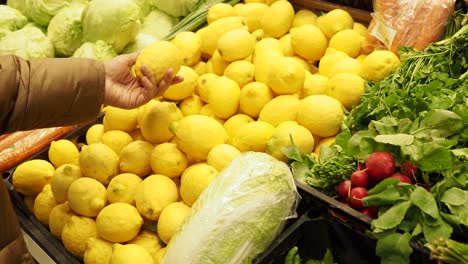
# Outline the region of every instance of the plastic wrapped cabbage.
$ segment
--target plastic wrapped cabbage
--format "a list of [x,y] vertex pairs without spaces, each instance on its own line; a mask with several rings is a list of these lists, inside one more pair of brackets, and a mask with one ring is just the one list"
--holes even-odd
[[47,26],[52,17],[57,14],[60,9],[69,5],[73,0],[8,0],[7,4],[12,7],[17,9],[23,13],[27,17],[31,20],[43,26]]
[[143,17],[147,15],[151,10],[151,5],[150,1],[152,0],[135,0],[135,2],[139,5],[141,10],[140,15]]
[[177,17],[187,16],[190,13],[195,10],[197,6],[202,0],[152,0],[152,5],[170,15]]
[[124,54],[128,54],[140,51],[146,47],[159,40],[155,37],[151,35],[142,33],[139,33],[136,37],[134,41],[129,44],[124,50],[123,52]]
[[104,62],[117,56],[117,54],[113,49],[113,47],[109,44],[103,41],[98,40],[100,41],[94,42],[96,43],[87,42],[77,49],[72,56],[72,57],[77,58],[88,58],[98,60]]
[[189,264],[248,263],[265,250],[283,228],[286,220],[296,216],[296,208],[299,198],[292,174],[287,165],[264,153],[254,152],[246,152],[238,157],[209,184],[192,207],[191,213],[181,227],[170,240],[163,264],[183,263]]
[[28,21],[26,17],[18,10],[9,6],[5,5],[0,5],[0,29],[6,29],[4,30],[14,31],[19,29],[23,27]]
[[10,32],[0,39],[0,55],[16,55],[28,60],[30,59],[45,58],[49,58],[54,57],[54,48],[52,43],[43,32],[39,28],[32,26],[28,26],[16,31]]
[[89,42],[95,42],[99,40],[102,40],[112,45],[115,51],[119,53],[135,38],[139,30],[140,22],[140,6],[133,0],[115,0],[111,1],[107,0],[92,0],[83,13],[83,33],[84,41]]
[[140,29],[140,33],[151,35],[159,39],[162,39],[167,36],[171,29],[179,22],[178,18],[171,16],[157,9],[154,9],[144,18],[143,23]]
[[82,44],[82,26],[81,19],[82,13],[86,5],[82,4],[73,4],[68,7],[61,9],[51,20],[48,26],[47,33],[48,38],[51,40],[55,48],[56,54],[58,56],[71,56]]
[[10,30],[2,28],[0,28],[0,39],[1,39],[9,33],[11,32]]

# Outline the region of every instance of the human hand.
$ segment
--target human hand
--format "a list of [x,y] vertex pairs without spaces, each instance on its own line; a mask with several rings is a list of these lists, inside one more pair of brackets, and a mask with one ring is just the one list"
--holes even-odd
[[130,67],[135,64],[138,53],[132,53],[134,54],[120,55],[106,62],[105,63],[105,89],[104,104],[125,109],[131,109],[142,105],[154,98],[162,95],[170,85],[183,81],[183,77],[179,76],[172,77],[173,69],[168,69],[162,81],[157,85],[149,70],[145,65],[142,66],[141,71],[143,76],[140,80],[131,74]]

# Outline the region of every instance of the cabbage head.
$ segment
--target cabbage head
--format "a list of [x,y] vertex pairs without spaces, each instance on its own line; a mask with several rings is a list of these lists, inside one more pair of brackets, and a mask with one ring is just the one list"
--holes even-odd
[[78,4],[73,4],[60,10],[51,20],[48,26],[47,33],[48,38],[51,40],[55,48],[56,54],[58,56],[62,56],[67,57],[72,55],[82,44],[82,27],[81,18],[85,5],[76,3]]
[[219,263],[232,264],[248,263],[264,251],[282,230],[287,219],[296,216],[296,207],[300,198],[297,191],[291,171],[287,165],[264,153],[256,152],[247,152],[234,159],[228,167],[222,171],[217,176],[202,193],[192,207],[191,213],[169,242],[163,264],[179,263],[202,264],[215,264]]
[[0,55],[9,55],[11,54],[19,56],[25,59],[49,58],[54,57],[54,48],[52,43],[43,32],[39,28],[32,26],[28,26],[16,31],[9,33],[0,39]]
[[13,31],[17,30],[23,27],[28,21],[26,17],[18,10],[9,6],[5,5],[0,5],[0,29],[4,29],[8,30]]
[[151,35],[146,34],[142,33],[139,33],[136,37],[134,41],[129,44],[124,50],[123,52],[124,54],[128,54],[140,51],[145,48],[145,47],[150,45],[159,40],[159,39]]
[[58,13],[60,9],[69,5],[73,0],[8,0],[7,4],[10,6],[19,10],[27,17],[31,20],[43,26],[47,26],[54,15]]
[[177,17],[181,17],[186,16],[196,9],[197,5],[201,2],[203,2],[203,0],[152,0],[152,5],[157,8],[173,16]]
[[148,34],[153,36],[159,39],[162,39],[167,36],[171,29],[179,22],[179,18],[174,17],[167,14],[157,9],[153,9],[146,17],[144,17],[143,23],[140,30],[140,33]]
[[115,51],[119,53],[135,38],[138,33],[140,25],[140,6],[133,0],[92,0],[83,13],[83,17],[82,21],[83,25],[83,36],[85,42],[95,42],[99,40],[102,40],[112,45]]
[[140,13],[141,17],[143,17],[147,15],[151,10],[152,9],[150,1],[152,0],[134,0],[140,7],[141,11]]
[[117,56],[118,54],[116,53],[111,45],[103,41],[100,40],[95,43],[87,42],[77,49],[72,56],[72,57],[77,58],[88,58],[98,60],[104,62]]
[[11,32],[10,30],[2,28],[0,28],[0,39],[1,39],[9,33]]

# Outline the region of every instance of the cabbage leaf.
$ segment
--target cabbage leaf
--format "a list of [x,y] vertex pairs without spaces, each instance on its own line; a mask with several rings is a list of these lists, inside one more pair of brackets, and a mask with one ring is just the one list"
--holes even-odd
[[117,54],[111,45],[103,41],[100,40],[94,43],[88,42],[84,43],[76,50],[72,56],[72,57],[77,58],[88,58],[98,60],[104,62],[117,56]]
[[14,31],[22,28],[28,21],[26,17],[18,10],[9,6],[5,5],[0,5],[0,29],[5,29],[10,31]]
[[19,56],[25,59],[50,58],[54,57],[54,47],[52,43],[43,32],[39,28],[32,26],[28,26],[21,29],[7,34],[2,38],[0,40],[0,55],[14,55]]

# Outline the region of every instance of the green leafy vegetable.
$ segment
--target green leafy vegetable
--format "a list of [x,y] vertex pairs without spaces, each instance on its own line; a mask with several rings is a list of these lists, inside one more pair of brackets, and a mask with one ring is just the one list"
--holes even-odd
[[16,31],[9,33],[3,37],[0,41],[0,55],[16,55],[21,57],[27,60],[31,59],[44,58],[50,58],[54,57],[54,46],[44,33],[39,28],[32,26],[28,26]]
[[376,251],[377,255],[381,257],[381,263],[386,264],[409,263],[409,257],[413,250],[409,244],[411,237],[410,233],[402,233],[404,234],[397,233],[393,233],[377,241]]
[[425,245],[430,251],[430,255],[431,259],[435,259],[444,263],[453,264],[468,263],[468,245],[463,243],[458,242],[451,239],[441,237],[431,241]]

